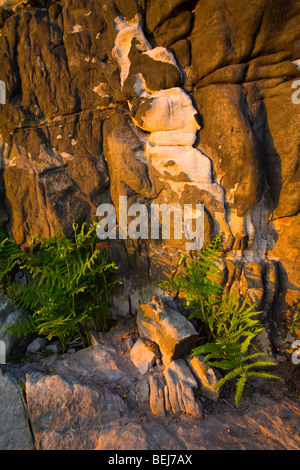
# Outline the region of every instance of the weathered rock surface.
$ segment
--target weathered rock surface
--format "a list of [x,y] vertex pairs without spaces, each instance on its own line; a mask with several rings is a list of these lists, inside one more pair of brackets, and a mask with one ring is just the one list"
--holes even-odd
[[53,450],[57,449],[66,450],[71,448],[80,450],[95,448],[94,435],[98,429],[106,425],[115,423],[121,418],[126,406],[123,400],[116,393],[105,392],[78,383],[72,384],[57,375],[46,376],[39,374],[29,374],[26,381],[26,393],[29,413],[32,427],[35,437],[37,448],[41,450]]
[[29,425],[29,418],[25,402],[20,387],[4,373],[4,376],[0,369],[0,430],[0,450],[31,450],[35,449],[35,443]]
[[287,370],[284,383],[272,382],[252,383],[246,395],[242,399],[239,409],[234,408],[234,389],[223,392],[217,402],[204,398],[199,390],[197,382],[185,360],[178,359],[162,369],[156,365],[148,374],[142,375],[133,364],[125,341],[129,331],[133,336],[136,327],[135,322],[127,320],[118,322],[109,332],[93,334],[91,347],[80,350],[73,354],[53,355],[39,359],[35,353],[33,362],[25,360],[18,364],[8,364],[0,366],[3,371],[0,375],[0,398],[1,416],[0,450],[24,450],[36,449],[45,450],[169,450],[255,449],[272,450],[299,449],[299,437],[297,431],[299,424],[299,400],[292,391],[290,382],[293,372]]
[[[18,345],[22,347],[21,343],[22,341],[16,333],[12,334],[8,331],[4,331],[4,328],[8,327],[13,324],[19,320],[23,320],[27,317],[27,313],[16,306],[14,302],[5,297],[4,293],[0,293],[0,340],[5,343],[5,352],[7,356],[10,355],[13,350],[17,349]],[[28,343],[30,340],[25,338],[24,344]]]
[[147,347],[143,341],[139,338],[130,351],[130,356],[134,365],[137,367],[141,374],[145,375],[154,364],[156,360],[156,355],[154,351]]
[[212,400],[217,401],[219,397],[219,390],[215,390],[215,387],[218,381],[215,373],[213,369],[206,364],[203,360],[204,358],[200,356],[195,356],[195,357],[187,359],[187,363],[190,368],[192,373],[196,379],[199,384],[202,395]]
[[162,354],[163,362],[167,364],[185,354],[189,353],[197,337],[197,333],[192,324],[181,314],[167,305],[157,298],[153,298],[152,303],[141,305],[137,315],[137,324],[140,335],[145,338],[157,343]]
[[169,405],[173,413],[177,414],[182,412],[190,414],[196,418],[203,418],[203,412],[201,404],[195,400],[194,393],[197,390],[198,386],[197,382],[186,363],[183,359],[177,359],[176,361],[172,361],[165,369],[163,373],[167,383],[168,393]]
[[[98,204],[112,203],[118,208],[119,196],[128,196],[130,203],[205,203],[205,243],[218,233],[222,234],[227,252],[225,277],[230,274],[229,288],[238,288],[241,298],[246,293],[263,306],[271,343],[285,351],[290,345],[289,326],[293,316],[299,309],[299,242],[297,234],[299,206],[299,106],[293,97],[299,76],[299,9],[297,0],[259,0],[253,4],[239,0],[232,1],[229,8],[224,0],[125,1],[67,0],[56,2],[49,0],[20,1],[4,0],[0,7],[0,79],[6,83],[6,105],[0,105],[1,188],[0,197],[1,225],[5,225],[18,244],[28,246],[33,235],[50,236],[57,228],[72,234],[72,223],[95,220]],[[109,243],[110,252],[132,285],[129,291],[124,287],[123,297],[130,307],[131,292],[135,292],[135,305],[149,301],[157,291],[156,285],[165,272],[159,253],[168,260],[169,270],[177,266],[173,248],[186,249],[182,240],[167,242],[126,241]],[[273,266],[273,282],[268,281],[270,262]],[[246,267],[249,262],[253,274],[249,274]]]

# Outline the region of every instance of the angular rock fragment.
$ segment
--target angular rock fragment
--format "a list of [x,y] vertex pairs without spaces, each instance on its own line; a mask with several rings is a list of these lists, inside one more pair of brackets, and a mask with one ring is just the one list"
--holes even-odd
[[142,375],[146,374],[151,366],[153,366],[156,360],[156,356],[155,352],[148,348],[140,338],[139,338],[132,348],[130,352],[130,356],[134,364]]
[[2,371],[0,370],[0,440],[0,450],[34,450],[34,441],[30,429],[27,411],[20,392],[17,387],[6,375],[2,376]]
[[48,339],[39,337],[35,339],[28,345],[26,352],[27,350],[27,353],[36,353],[41,352],[43,348],[45,348],[48,342]]
[[136,101],[131,110],[131,115],[133,120],[136,125],[145,131],[149,132],[172,131],[179,131],[196,134],[200,127],[196,118],[197,112],[193,105],[191,98],[179,87],[174,87],[169,89],[156,92],[147,98],[142,98]]
[[197,382],[190,370],[184,359],[180,359],[171,362],[164,371],[163,374],[167,383],[168,391],[168,396],[171,408],[174,414],[186,413],[191,415],[196,418],[203,418],[203,412],[201,404],[195,399],[194,392],[198,387]]
[[173,360],[191,351],[191,349],[197,336],[197,333],[193,326],[182,314],[166,305],[155,296],[150,303],[141,305],[137,315],[137,324],[140,336],[155,342],[159,346],[162,356],[164,364],[168,364]]
[[217,401],[219,397],[219,391],[214,389],[215,386],[218,380],[215,374],[214,370],[204,363],[202,356],[196,356],[191,359],[188,357],[187,362],[199,385],[200,389],[202,395],[214,401]]
[[166,413],[165,404],[165,395],[164,397],[165,386],[162,374],[156,374],[150,376],[149,380],[150,388],[150,407],[153,414],[159,416],[163,417]]

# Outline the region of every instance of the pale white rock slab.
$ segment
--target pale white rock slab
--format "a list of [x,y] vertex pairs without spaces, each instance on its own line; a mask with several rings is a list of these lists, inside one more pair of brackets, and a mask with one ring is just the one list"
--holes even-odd
[[130,68],[131,62],[129,58],[129,54],[131,49],[133,38],[136,42],[136,46],[141,52],[145,52],[151,49],[151,45],[150,44],[145,37],[141,26],[138,20],[134,19],[128,22],[121,17],[117,17],[115,20],[115,28],[117,32],[117,35],[115,40],[115,44],[112,50],[112,54],[113,58],[120,67],[120,71],[121,85],[123,86],[125,81],[128,76]]
[[178,129],[180,130],[162,131],[153,132],[148,136],[148,141],[157,145],[164,146],[194,146],[197,136],[197,135],[194,129],[191,129],[190,132],[184,130]]
[[157,171],[164,177],[168,179],[168,177],[178,177],[182,174],[186,175],[187,181],[198,183],[212,184],[211,169],[211,163],[209,159],[198,150],[192,147],[176,146],[168,146],[146,145],[146,156],[148,161],[153,167]]
[[190,133],[196,133],[200,128],[196,118],[197,112],[191,99],[184,90],[178,87],[174,87],[152,93],[150,98],[145,98],[143,101],[143,115],[136,119],[133,116],[133,120],[137,126],[148,132],[179,130]]

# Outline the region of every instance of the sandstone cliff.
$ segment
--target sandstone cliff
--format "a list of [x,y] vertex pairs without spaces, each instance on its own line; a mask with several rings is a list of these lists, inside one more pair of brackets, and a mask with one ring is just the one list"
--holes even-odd
[[[73,222],[97,220],[96,211],[99,204],[112,203],[118,208],[119,196],[126,196],[129,203],[205,204],[205,242],[221,232],[225,241],[224,277],[229,287],[248,297],[264,309],[264,319],[272,348],[283,353],[289,341],[289,324],[294,313],[299,310],[300,291],[299,242],[300,214],[299,155],[299,119],[300,109],[295,88],[300,77],[300,6],[298,0],[231,0],[168,0],[61,0],[11,1],[0,1],[0,79],[6,84],[6,104],[0,106],[1,204],[10,217],[6,227],[19,245],[26,245],[36,233],[47,237],[59,228],[70,234]],[[185,247],[180,241],[131,240],[112,240],[109,247],[125,278],[123,290],[116,295],[114,302],[120,313],[135,312],[140,302],[149,301],[157,290],[157,283],[178,263],[179,251]]]

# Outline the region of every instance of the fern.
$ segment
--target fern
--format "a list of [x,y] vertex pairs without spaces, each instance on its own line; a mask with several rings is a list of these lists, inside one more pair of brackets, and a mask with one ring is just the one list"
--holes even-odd
[[179,292],[184,295],[186,308],[195,308],[190,318],[198,318],[203,322],[208,322],[212,306],[219,301],[222,293],[222,288],[219,283],[214,280],[222,277],[222,272],[218,265],[221,259],[221,245],[222,241],[221,237],[216,237],[202,252],[197,254],[199,258],[192,259],[188,253],[184,254],[181,258],[179,265],[183,265],[183,269],[177,274],[165,281],[159,284],[159,287],[170,292]]
[[214,387],[218,389],[230,380],[236,379],[235,404],[239,404],[247,379],[252,376],[274,379],[279,377],[272,374],[255,370],[256,368],[273,366],[277,363],[258,359],[267,354],[259,352],[250,355],[248,351],[254,339],[262,330],[262,326],[257,318],[260,313],[255,311],[256,305],[248,306],[246,300],[240,303],[235,292],[227,294],[216,280],[223,277],[219,266],[222,256],[221,245],[222,241],[221,237],[216,237],[196,259],[192,259],[187,252],[182,256],[179,264],[181,269],[171,278],[158,285],[170,292],[178,292],[184,295],[186,308],[194,307],[194,311],[189,318],[198,318],[210,331],[209,337],[213,338],[213,342],[209,342],[193,349],[191,356],[204,355],[204,361],[209,365],[229,372]]
[[[46,337],[50,340],[54,337],[58,337],[65,349],[67,342],[77,336],[81,337],[84,346],[86,337],[89,343],[89,330],[92,322],[96,329],[108,330],[108,297],[111,290],[121,280],[110,281],[110,275],[118,269],[114,263],[109,263],[107,254],[99,251],[96,245],[96,223],[87,228],[84,223],[79,232],[77,224],[73,226],[74,238],[69,240],[62,232],[57,232],[50,238],[34,237],[32,241],[39,249],[29,256],[16,251],[16,259],[20,269],[26,270],[32,278],[27,286],[20,286],[12,281],[7,288],[8,296],[14,300],[21,308],[31,312],[30,319],[18,322],[6,328],[6,330],[19,335],[26,335],[33,332]],[[12,267],[10,255],[6,263]]]
[[12,280],[12,273],[14,273],[14,270],[21,265],[23,259],[23,255],[10,238],[9,238],[4,230],[0,230],[0,281],[6,284],[11,284]]

